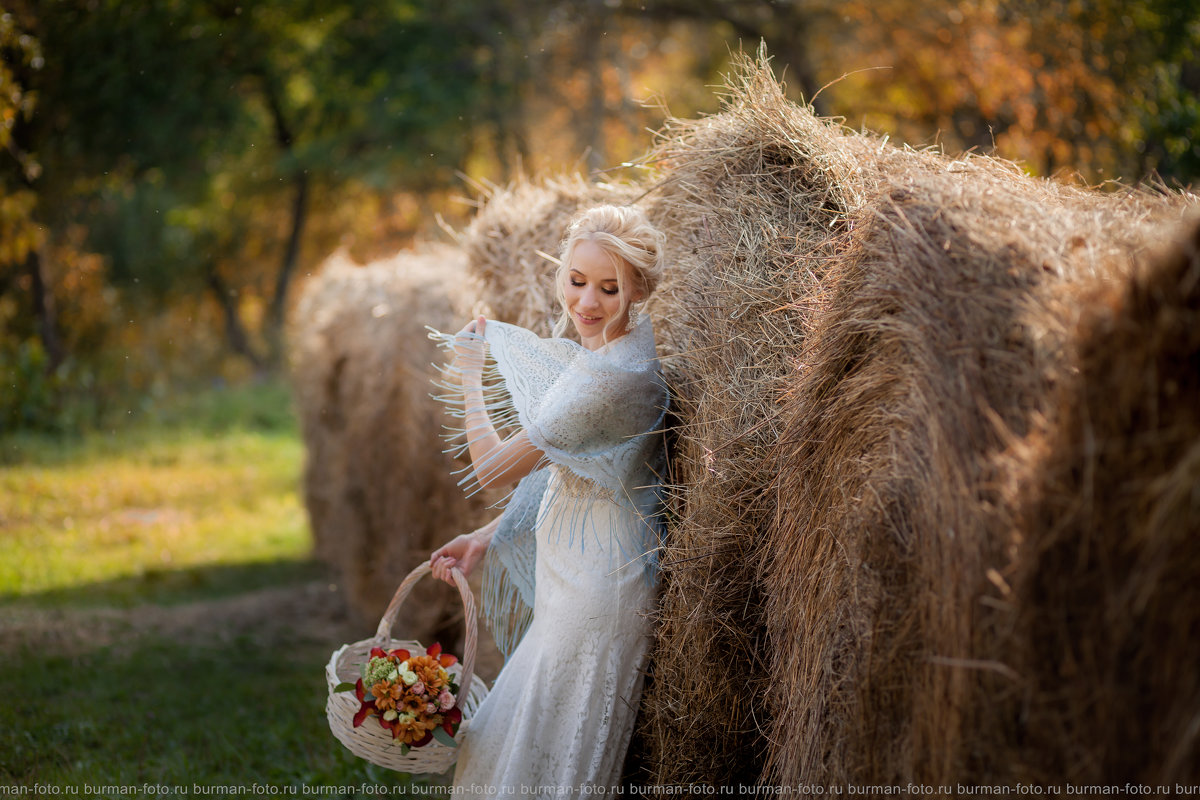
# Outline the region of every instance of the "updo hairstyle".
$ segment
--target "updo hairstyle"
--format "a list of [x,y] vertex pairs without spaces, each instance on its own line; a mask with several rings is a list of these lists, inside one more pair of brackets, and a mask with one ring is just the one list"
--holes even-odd
[[[585,209],[575,215],[568,227],[560,249],[560,262],[555,274],[555,290],[562,312],[552,334],[559,337],[566,331],[570,322],[570,316],[566,306],[564,287],[575,247],[583,240],[592,241],[609,254],[631,266],[630,275],[618,265],[617,280],[622,303],[618,318],[624,317],[631,307],[631,296],[640,292],[642,302],[654,292],[663,273],[665,235],[651,224],[644,211],[634,206],[599,205]],[[627,277],[632,278],[635,284],[628,288],[625,283]]]

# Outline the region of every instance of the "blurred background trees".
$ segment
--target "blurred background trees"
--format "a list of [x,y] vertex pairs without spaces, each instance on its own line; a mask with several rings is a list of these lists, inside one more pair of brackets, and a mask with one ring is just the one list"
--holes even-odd
[[157,0],[5,0],[0,18],[0,428],[95,426],[197,380],[236,379],[278,368],[283,350],[282,321],[295,286],[338,246],[365,260],[429,234],[439,214],[455,225],[467,218],[472,182],[503,182],[518,172],[609,171],[640,155],[666,112],[686,117],[716,109],[713,91],[731,52],[765,43],[793,93],[849,126],[884,131],[912,144],[988,152],[1018,160],[1031,172],[1097,183],[1112,179],[1190,184],[1200,175],[1200,7],[1190,0],[965,0],[934,4],[912,0],[263,0]]

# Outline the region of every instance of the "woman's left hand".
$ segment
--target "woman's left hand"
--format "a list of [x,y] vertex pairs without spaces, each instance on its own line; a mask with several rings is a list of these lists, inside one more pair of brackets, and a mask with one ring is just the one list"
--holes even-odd
[[450,570],[456,567],[467,577],[484,556],[492,536],[486,527],[457,537],[432,553],[430,559],[431,571],[433,575],[451,585],[455,585]]

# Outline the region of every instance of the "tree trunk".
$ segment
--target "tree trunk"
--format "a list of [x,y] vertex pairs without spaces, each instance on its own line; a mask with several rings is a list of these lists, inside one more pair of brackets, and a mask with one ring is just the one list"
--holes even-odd
[[296,173],[295,192],[293,200],[291,229],[276,283],[267,321],[268,329],[265,333],[270,344],[270,357],[275,363],[281,358],[282,331],[291,279],[297,265],[302,237],[307,218],[309,187],[309,179],[306,171],[302,170]]
[[[295,176],[295,192],[292,205],[291,229],[282,259],[263,333],[268,344],[268,357],[272,363],[278,363],[282,355],[282,330],[291,278],[296,266],[307,215],[309,186],[309,179],[306,171],[298,167]],[[260,74],[263,95],[274,123],[276,141],[281,151],[286,155],[292,155],[295,138],[279,98],[277,88],[271,76],[264,69]]]
[[225,322],[226,339],[232,351],[248,360],[256,372],[262,371],[265,362],[254,350],[250,343],[249,337],[241,321],[234,294],[219,274],[215,265],[209,265],[206,276],[207,282],[222,310]]
[[589,0],[584,9],[586,15],[581,28],[579,56],[579,64],[588,72],[587,102],[579,122],[580,138],[587,148],[586,166],[593,171],[607,166],[604,130],[606,110],[604,77],[607,49],[605,25],[607,15],[602,0]]
[[53,295],[46,282],[41,256],[37,248],[31,248],[26,257],[26,266],[31,278],[31,289],[33,312],[40,340],[47,356],[47,372],[53,372],[64,360],[64,352],[57,330],[57,318]]

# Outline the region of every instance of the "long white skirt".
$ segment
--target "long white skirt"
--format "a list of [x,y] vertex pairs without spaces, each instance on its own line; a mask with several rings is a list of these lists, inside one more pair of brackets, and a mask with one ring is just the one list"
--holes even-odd
[[619,540],[634,542],[642,524],[635,514],[602,497],[574,493],[561,483],[554,469],[540,512],[537,533],[536,590],[532,623],[470,723],[456,767],[455,784],[463,793],[567,795],[580,793],[582,787],[617,786],[632,733],[650,638],[648,613],[656,599],[656,591],[639,565],[624,566],[616,546]]

